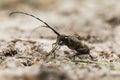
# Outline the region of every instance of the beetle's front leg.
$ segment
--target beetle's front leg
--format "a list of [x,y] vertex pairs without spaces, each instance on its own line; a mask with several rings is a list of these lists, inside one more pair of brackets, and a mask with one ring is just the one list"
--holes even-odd
[[55,45],[52,49],[46,56],[48,56],[54,53],[54,58],[55,56],[55,50],[59,47],[56,43]]
[[53,53],[53,57],[55,60],[56,56],[55,52],[53,52]]

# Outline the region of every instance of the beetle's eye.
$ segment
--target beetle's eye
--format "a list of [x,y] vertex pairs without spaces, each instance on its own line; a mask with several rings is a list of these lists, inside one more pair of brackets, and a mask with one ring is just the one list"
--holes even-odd
[[66,40],[68,37],[65,37]]
[[61,41],[60,40],[59,45],[63,45],[63,41]]

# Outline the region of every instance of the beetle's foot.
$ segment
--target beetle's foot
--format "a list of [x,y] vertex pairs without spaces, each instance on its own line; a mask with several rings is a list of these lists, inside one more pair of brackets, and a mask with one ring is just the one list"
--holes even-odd
[[56,56],[55,51],[53,54],[53,57],[55,60]]
[[92,61],[93,60],[94,62],[94,59],[89,53],[89,55]]
[[68,57],[74,61],[76,60],[76,55],[75,55]]

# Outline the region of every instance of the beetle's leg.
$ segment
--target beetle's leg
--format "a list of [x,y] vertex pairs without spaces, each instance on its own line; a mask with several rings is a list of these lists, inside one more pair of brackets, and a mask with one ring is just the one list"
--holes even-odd
[[[56,45],[59,45],[57,43],[53,43],[52,46],[53,49],[55,46]],[[61,46],[58,46],[57,49],[57,50],[60,49]]]
[[56,48],[57,50],[58,45],[55,45],[53,48],[46,56],[48,56],[55,52]]
[[55,50],[56,43],[53,43],[52,46],[52,50],[45,56],[48,56],[52,54]]
[[52,48],[54,48],[50,51],[52,55],[53,52],[54,54],[54,58],[55,56],[55,50],[61,49],[60,48],[59,44],[58,46],[59,40],[56,41],[56,42],[52,44]]
[[76,60],[76,55],[73,55],[72,58],[74,60]]
[[61,47],[57,44],[59,44],[59,40],[56,41],[56,42],[52,44],[52,50],[45,56],[48,56],[54,53],[54,59],[55,57],[55,50],[59,49]]
[[77,56],[80,60],[81,59],[80,55],[86,55],[84,54],[79,53],[81,52],[76,52],[78,53],[74,53],[76,54],[72,56],[74,61]]
[[[52,48],[54,48],[56,44],[57,43],[53,43],[52,46]],[[55,51],[53,51],[53,55],[55,59]],[[51,52],[51,54],[52,54],[52,53]]]
[[[54,49],[52,53],[51,54],[53,53],[54,59],[56,55],[55,54],[55,50],[58,50],[56,49],[58,48]],[[53,49],[57,44],[58,43],[53,43],[52,46]]]
[[[79,48],[77,51],[81,51],[82,52],[83,51],[83,52],[88,49],[87,48]],[[94,60],[90,53],[87,54],[90,56],[91,60]],[[78,55],[82,55],[82,54],[78,53]],[[86,53],[85,53],[86,54]],[[77,55],[77,54],[76,54]],[[84,55],[84,54],[83,55]]]
[[53,43],[52,46],[52,48],[57,44],[55,43]]
[[90,55],[91,60],[94,60],[90,53],[89,52],[89,57]]
[[80,58],[79,57],[78,55],[81,53],[76,52],[78,53],[74,53],[76,54],[71,57],[73,58],[71,59],[76,60],[76,57]]
[[77,55],[78,57],[78,52],[73,55],[69,57],[73,60],[76,60]]
[[84,51],[88,49],[85,48],[80,48],[75,50],[79,51]]
[[55,52],[53,52],[53,53],[53,57],[55,60],[56,56]]
[[78,58],[81,59],[81,57],[77,55]]

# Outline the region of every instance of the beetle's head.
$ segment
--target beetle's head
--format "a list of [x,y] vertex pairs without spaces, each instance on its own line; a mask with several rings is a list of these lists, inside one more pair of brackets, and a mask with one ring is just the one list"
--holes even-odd
[[59,35],[61,36],[57,36],[57,39],[58,45],[66,45],[66,44],[68,40],[68,36],[64,35]]

